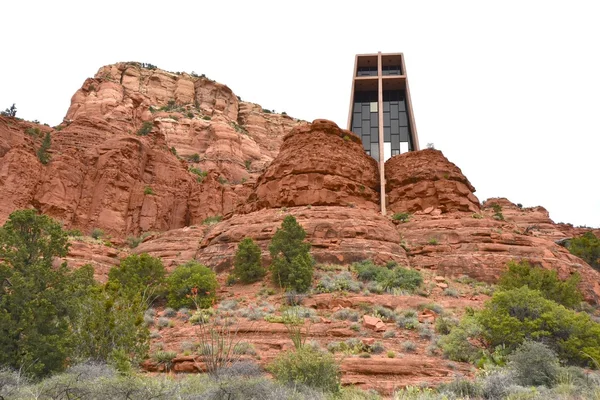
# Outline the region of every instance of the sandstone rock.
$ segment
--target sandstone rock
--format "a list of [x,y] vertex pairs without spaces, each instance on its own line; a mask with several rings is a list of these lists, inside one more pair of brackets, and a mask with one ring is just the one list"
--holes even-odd
[[[475,189],[457,166],[447,160],[439,150],[427,149],[420,151],[405,153],[391,158],[385,163],[386,191],[388,209],[394,212],[415,212],[421,210],[426,210],[430,213],[434,213],[454,211],[479,212],[479,201],[473,194]],[[440,211],[428,210],[437,207]]]
[[365,346],[370,346],[374,344],[375,343],[375,339],[373,338],[362,338],[361,341]]
[[363,326],[369,329],[371,329],[377,332],[384,331],[385,331],[386,327],[384,323],[383,323],[381,319],[368,315],[364,314],[366,315],[363,315]]
[[314,206],[325,205],[348,206],[378,211],[378,169],[376,161],[364,152],[360,140],[352,132],[340,129],[334,122],[323,120],[317,120],[310,124],[297,126],[286,136],[278,156],[258,180],[255,190],[248,199],[249,204],[243,209],[247,212],[268,208],[287,207],[310,205]]
[[232,266],[232,262],[238,243],[246,237],[253,238],[262,249],[263,261],[266,266],[270,260],[268,246],[272,237],[281,224],[285,216],[289,214],[294,216],[307,232],[307,239],[312,245],[311,253],[317,261],[344,264],[367,259],[371,259],[383,263],[394,260],[403,265],[407,265],[406,253],[399,243],[400,239],[391,221],[377,212],[345,207],[312,206],[312,207],[295,207],[288,210],[278,209],[265,209],[247,214],[236,214],[210,228],[202,240],[197,258],[220,271]]

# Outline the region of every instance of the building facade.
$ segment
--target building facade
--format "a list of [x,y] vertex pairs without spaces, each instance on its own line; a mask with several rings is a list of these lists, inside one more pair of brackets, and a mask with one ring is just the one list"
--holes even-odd
[[368,54],[356,55],[352,85],[348,123],[348,129],[361,138],[365,152],[378,161],[379,165],[381,188],[381,213],[386,215],[385,198],[385,172],[384,167],[385,161],[393,156],[420,149],[414,118],[403,53],[384,54],[380,52],[376,54]]
[[348,123],[348,129],[358,135],[362,140],[365,151],[379,162],[384,162],[392,156],[419,149],[418,139],[414,119],[403,53],[385,54],[377,54],[356,55]]

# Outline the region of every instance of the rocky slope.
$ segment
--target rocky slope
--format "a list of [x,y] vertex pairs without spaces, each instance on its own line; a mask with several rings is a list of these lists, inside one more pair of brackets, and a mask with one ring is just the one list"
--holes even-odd
[[[244,201],[248,191],[240,182],[254,180],[277,153],[283,137],[298,121],[284,115],[266,113],[258,105],[241,102],[228,87],[205,78],[140,67],[139,63],[120,63],[102,68],[75,93],[63,124],[54,129],[6,118],[0,118],[0,189],[7,194],[0,209],[0,223],[15,209],[32,206],[60,220],[67,226],[78,228],[87,233],[96,227],[119,238],[149,231],[165,231],[199,223],[209,216],[228,213]],[[43,167],[34,154],[45,131],[52,135],[51,162]],[[37,127],[41,133],[26,133]]]
[[[600,273],[556,243],[587,230],[553,222],[543,207],[522,208],[501,197],[479,204],[474,188],[458,167],[436,150],[426,150],[395,156],[386,162],[386,193],[389,215],[379,214],[379,176],[376,162],[363,151],[358,137],[327,120],[317,120],[309,124],[240,100],[228,87],[203,77],[172,73],[134,63],[120,63],[102,68],[76,92],[64,122],[56,129],[0,115],[0,224],[16,209],[34,207],[87,235],[95,228],[105,231],[101,239],[74,238],[66,260],[73,268],[91,262],[100,281],[106,280],[108,270],[128,254],[146,252],[162,259],[168,270],[194,258],[217,270],[223,284],[238,244],[244,237],[252,237],[261,248],[265,265],[269,263],[268,244],[286,215],[294,215],[307,232],[313,257],[320,263],[340,264],[338,272],[347,270],[346,264],[369,258],[381,263],[391,261],[420,270],[427,277],[423,296],[323,294],[309,297],[304,305],[318,311],[312,337],[323,347],[340,337],[383,341],[387,349],[400,353],[404,342],[415,341],[417,349],[393,360],[382,356],[371,359],[343,359],[344,381],[390,392],[394,386],[451,380],[456,371],[468,375],[470,367],[458,364],[451,367],[428,349],[428,341],[413,331],[398,330],[396,338],[386,338],[365,320],[358,329],[349,322],[332,321],[331,314],[343,308],[359,310],[366,304],[381,305],[398,312],[421,306],[424,325],[437,317],[426,309],[434,301],[460,315],[464,307],[479,307],[487,297],[462,282],[468,279],[493,284],[511,259],[524,259],[556,271],[564,278],[577,271],[582,277],[581,288],[590,304],[600,303]],[[263,321],[243,333],[244,339],[256,345],[262,364],[291,345],[283,326]],[[218,297],[251,306],[268,286],[264,285],[222,287]],[[183,320],[161,335],[167,347],[179,352],[181,343],[194,339],[195,330]],[[42,165],[36,154],[46,133],[52,135],[51,162]],[[194,360],[180,355],[175,364],[175,371],[194,371]],[[125,243],[126,237],[139,237],[141,244],[130,250]],[[285,303],[282,294],[271,297],[275,310]],[[394,213],[408,213],[408,220],[404,222],[392,218]],[[456,299],[443,294],[448,287],[458,290]],[[384,323],[385,329],[394,329],[394,324]]]

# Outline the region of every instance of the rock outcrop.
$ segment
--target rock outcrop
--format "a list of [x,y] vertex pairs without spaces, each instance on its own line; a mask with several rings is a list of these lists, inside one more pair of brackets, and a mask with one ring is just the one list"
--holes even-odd
[[378,213],[349,207],[321,206],[304,206],[287,209],[265,209],[247,214],[236,215],[213,226],[206,234],[201,242],[197,257],[201,261],[220,271],[231,266],[238,243],[246,237],[253,238],[262,249],[264,263],[268,264],[269,260],[268,246],[274,234],[287,214],[292,214],[307,232],[307,241],[312,244],[311,254],[317,261],[344,264],[371,258],[382,263],[393,260],[407,266],[407,261],[404,249],[400,245],[400,236],[390,221]]
[[439,209],[443,212],[457,211],[478,212],[480,208],[479,201],[473,193],[475,189],[457,166],[447,160],[439,150],[427,149],[421,151],[405,153],[391,158],[385,163],[386,192],[388,209],[394,212],[411,212],[422,211],[428,208]]
[[256,188],[249,198],[245,211],[255,211],[265,208],[290,207],[310,205],[323,206],[351,206],[375,211],[379,209],[379,179],[377,162],[364,152],[359,138],[349,131],[340,129],[335,123],[325,120],[317,120],[310,124],[300,125],[286,135],[278,156],[258,179]]
[[[101,68],[94,78],[87,79],[74,96],[64,122],[56,129],[0,117],[0,189],[4,195],[0,211],[0,224],[14,209],[34,207],[63,222],[65,226],[80,228],[84,233],[98,227],[114,237],[124,237],[150,231],[166,231],[200,223],[209,216],[228,214],[244,203],[252,188],[243,181],[253,182],[277,153],[283,138],[298,122],[286,115],[266,113],[257,105],[241,102],[228,87],[203,77],[142,67],[140,63],[121,63]],[[51,163],[42,166],[35,155],[45,132],[51,132]]]

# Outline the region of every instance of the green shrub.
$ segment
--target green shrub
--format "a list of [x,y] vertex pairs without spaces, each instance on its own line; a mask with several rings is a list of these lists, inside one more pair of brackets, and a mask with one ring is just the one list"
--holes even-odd
[[141,128],[137,131],[137,135],[141,136],[145,136],[149,134],[153,128],[153,123],[149,121],[147,121],[142,124]]
[[203,171],[198,168],[192,167],[190,167],[189,170],[192,173],[196,175],[196,179],[198,183],[201,183],[208,174],[206,171]]
[[538,386],[542,385],[550,387],[555,380],[560,370],[560,366],[558,356],[549,347],[542,343],[530,341],[524,341],[513,353],[508,356],[509,361],[508,366],[514,373],[518,384],[522,386]]
[[49,153],[48,152],[51,146],[51,137],[49,132],[48,131],[44,137],[44,138],[40,147],[37,152],[37,155],[40,162],[45,165],[49,162],[51,158]]
[[462,378],[458,378],[448,383],[444,383],[439,386],[438,389],[441,393],[450,393],[454,394],[458,398],[475,399],[480,398],[482,393],[482,389],[480,385],[475,382]]
[[577,287],[580,280],[579,274],[571,275],[565,282],[559,279],[556,271],[532,266],[526,261],[517,262],[511,261],[508,265],[508,271],[503,274],[498,283],[499,289],[508,290],[518,288],[525,285],[534,290],[539,290],[544,297],[563,305],[572,308],[580,304],[583,299],[583,297]]
[[412,292],[423,284],[423,277],[419,271],[402,267],[397,267],[392,270],[382,269],[383,273],[378,276],[377,280],[384,290],[401,289],[407,290]]
[[160,259],[151,256],[145,253],[138,255],[131,255],[123,259],[118,266],[111,268],[109,272],[107,285],[110,289],[118,291],[131,298],[139,294],[144,294],[150,297],[163,295],[165,283],[165,269]]
[[144,189],[144,194],[147,195],[153,195],[154,193],[152,187],[148,186],[145,186]]
[[475,316],[482,329],[482,336],[490,346],[505,345],[508,350],[514,350],[526,339],[538,341],[542,340],[555,350],[561,359],[569,363],[581,365],[590,365],[593,359],[600,360],[600,324],[594,322],[588,314],[576,312],[543,297],[540,291],[530,289],[525,286],[517,289],[496,292],[486,304],[485,308]]
[[359,279],[365,282],[376,280],[377,278],[382,272],[385,269],[375,264],[370,260],[367,260],[359,262],[353,264],[353,268],[357,273]]
[[584,260],[595,269],[600,271],[600,239],[591,232],[587,232],[583,235],[570,240],[567,247],[570,252]]
[[234,260],[234,275],[244,283],[253,283],[265,277],[266,271],[261,264],[261,251],[258,245],[250,238],[244,238],[238,245]]
[[167,298],[169,306],[175,308],[187,307],[208,308],[213,304],[218,284],[215,273],[209,268],[194,261],[189,262],[176,268],[167,279]]
[[355,280],[350,272],[346,271],[341,271],[343,272],[329,273],[322,274],[316,286],[315,291],[318,293],[329,293],[337,291],[348,291],[356,293],[360,291],[361,287],[360,283]]
[[294,290],[298,292],[304,292],[308,290],[312,284],[313,270],[313,261],[309,252],[311,244],[303,242],[307,234],[302,227],[293,216],[287,215],[284,220],[281,227],[276,232],[269,247],[269,249],[272,259],[271,269],[274,282],[279,286]]
[[393,220],[396,220],[402,222],[407,222],[410,220],[411,216],[411,214],[409,213],[403,212],[401,213],[395,213],[392,217]]
[[200,160],[200,155],[198,153],[194,153],[194,154],[190,156],[189,160],[193,162],[198,163]]
[[481,358],[482,352],[480,348],[473,345],[473,342],[478,340],[482,333],[482,329],[474,317],[468,316],[462,319],[458,326],[454,327],[449,334],[439,339],[439,344],[443,351],[445,356],[452,360],[457,361],[474,362]]
[[104,234],[103,230],[102,230],[98,228],[93,228],[90,234],[90,236],[93,238],[97,240],[101,238]]
[[268,367],[269,370],[279,382],[286,384],[301,384],[328,392],[339,392],[340,388],[340,369],[334,358],[331,354],[319,351],[307,346],[292,352],[290,351],[281,353]]
[[212,225],[217,223],[221,221],[223,216],[217,215],[214,216],[210,216],[204,219],[202,222],[203,225]]

